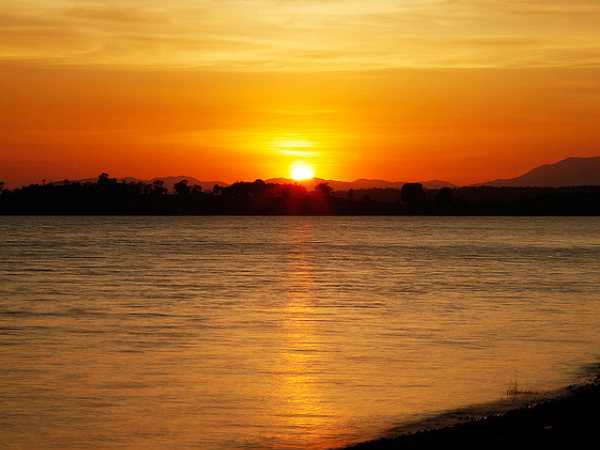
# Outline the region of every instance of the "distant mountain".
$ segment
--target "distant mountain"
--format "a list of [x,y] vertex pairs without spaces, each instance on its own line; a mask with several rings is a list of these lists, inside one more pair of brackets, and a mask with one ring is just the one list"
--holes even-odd
[[313,190],[317,184],[326,183],[335,191],[346,191],[350,189],[361,189],[379,187],[381,188],[394,187],[400,188],[404,183],[401,182],[395,183],[383,180],[367,180],[363,179],[350,182],[332,180],[328,180],[320,178],[314,178],[303,180],[295,180],[284,178],[276,178],[272,179],[266,180],[267,183],[292,184],[296,183],[305,187],[309,190]]
[[401,189],[405,182],[398,181],[396,182],[391,182],[386,180],[374,179],[359,179],[352,182],[338,182],[332,181],[333,183],[337,183],[341,184],[340,189],[334,188],[334,190],[349,190],[350,188],[355,189],[367,189],[378,188],[385,189],[390,188],[397,189]]
[[456,185],[445,181],[439,180],[431,180],[429,181],[422,181],[420,182],[426,190],[427,189],[441,189],[445,187],[453,189],[460,187]]
[[[401,181],[391,182],[386,180],[372,179],[359,179],[351,182],[331,180],[327,180],[320,178],[315,178],[304,180],[294,180],[283,178],[274,178],[265,181],[268,183],[277,183],[281,184],[292,183],[297,183],[311,190],[317,185],[321,183],[326,183],[336,191],[346,191],[350,189],[372,189],[376,188],[383,189],[401,189],[405,182]],[[438,189],[445,187],[455,188],[457,186],[444,181],[434,180],[419,183],[426,189]]]
[[585,185],[600,185],[600,157],[571,157],[554,164],[542,165],[518,177],[509,179],[498,179],[482,183],[475,184],[472,186],[491,186],[498,187],[502,186],[513,187],[523,187],[528,186],[551,187],[578,186]]
[[[386,180],[372,179],[359,179],[351,182],[313,178],[305,180],[296,180],[284,178],[274,178],[265,180],[266,183],[287,184],[300,184],[310,191],[314,189],[319,183],[325,183],[332,187],[334,191],[347,191],[351,189],[357,190],[362,189],[401,189],[405,182],[401,181],[391,182]],[[162,180],[169,193],[174,193],[174,184],[186,179],[189,186],[199,185],[204,190],[212,190],[215,184],[225,187],[230,185],[222,181],[207,181],[199,180],[193,177],[180,175],[179,176],[157,177],[150,180],[143,180],[132,177],[117,178],[117,182],[134,183],[140,182],[149,184],[157,180]],[[427,189],[438,189],[445,187],[456,188],[457,186],[446,181],[434,180],[419,182]],[[95,183],[98,178],[86,178],[88,179],[73,180],[70,182],[77,182],[83,184],[88,183]],[[66,181],[58,181],[50,184],[62,185]]]

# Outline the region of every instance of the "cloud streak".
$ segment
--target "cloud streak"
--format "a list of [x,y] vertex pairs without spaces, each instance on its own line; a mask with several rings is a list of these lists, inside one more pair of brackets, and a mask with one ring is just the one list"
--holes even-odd
[[154,1],[124,0],[116,7],[114,2],[104,0],[82,3],[74,0],[5,0],[0,15],[0,60],[36,60],[56,64],[131,66],[149,66],[169,68],[189,67],[238,71],[286,70],[301,71],[359,70],[388,68],[551,67],[600,67],[600,4],[596,1],[553,0],[544,2],[523,1],[459,0],[452,1],[424,0],[393,1],[389,0],[307,0],[300,2],[285,0],[188,0]]

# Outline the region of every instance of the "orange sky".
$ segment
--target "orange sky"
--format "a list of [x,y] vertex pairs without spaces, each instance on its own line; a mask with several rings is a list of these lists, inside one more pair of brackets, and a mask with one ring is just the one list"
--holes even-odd
[[114,176],[152,177],[183,174],[202,179],[232,181],[289,176],[289,165],[300,160],[313,168],[317,177],[345,180],[376,178],[400,181],[440,179],[462,184],[515,176],[538,165],[571,156],[600,156],[600,6],[597,1],[538,1],[338,0],[192,0],[136,0],[79,2],[68,0],[4,0],[0,20],[0,178],[10,187],[41,181],[93,177],[104,171]]

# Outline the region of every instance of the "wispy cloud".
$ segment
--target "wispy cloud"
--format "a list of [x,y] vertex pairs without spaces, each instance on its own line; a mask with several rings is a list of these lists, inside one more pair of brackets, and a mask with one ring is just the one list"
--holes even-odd
[[600,67],[600,4],[596,1],[551,0],[546,2],[515,0],[406,0],[401,2],[389,0],[308,0],[302,1],[276,0],[124,0],[118,3],[106,0],[91,1],[84,4],[75,0],[4,0],[0,20],[0,60],[40,60],[61,64],[93,64],[127,66],[198,67],[222,70],[360,70],[377,68],[474,67]]

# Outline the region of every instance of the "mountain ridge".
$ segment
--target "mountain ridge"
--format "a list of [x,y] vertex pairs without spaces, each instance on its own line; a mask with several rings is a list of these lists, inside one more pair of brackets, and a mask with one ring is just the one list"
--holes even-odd
[[[401,189],[406,182],[401,181],[391,182],[386,180],[372,179],[358,179],[354,181],[341,181],[319,178],[314,178],[303,180],[296,180],[281,177],[264,180],[267,183],[290,184],[299,184],[312,191],[315,186],[321,183],[326,183],[330,185],[334,191],[346,191],[350,189]],[[140,182],[150,184],[157,180],[163,180],[165,189],[166,187],[170,193],[174,192],[174,184],[186,179],[189,186],[197,185],[202,187],[202,190],[212,190],[215,184],[225,188],[231,184],[221,181],[210,181],[200,180],[192,176],[177,175],[179,176],[155,177],[149,180],[140,179],[133,177],[128,177],[116,178],[117,182],[134,183]],[[439,189],[442,187],[447,187],[454,188],[458,186],[448,182],[440,180],[431,180],[429,181],[420,181],[424,188],[429,189]],[[71,183],[95,183],[98,178],[85,178],[87,179],[70,180]],[[50,184],[60,185],[65,184],[67,180],[51,182]]]
[[589,185],[600,185],[600,156],[598,157],[570,157],[553,164],[545,164],[538,166],[523,174],[514,178],[498,179],[470,185],[474,187],[482,186],[503,187],[559,187]]
[[[559,187],[589,185],[600,185],[600,156],[596,157],[570,157],[553,164],[545,164],[538,166],[519,176],[512,178],[497,179],[468,185],[468,187],[488,186],[493,187]],[[406,181],[393,181],[361,178],[353,181],[342,181],[319,178],[313,178],[305,180],[295,180],[282,177],[264,180],[267,183],[292,184],[299,184],[311,190],[320,183],[328,183],[334,191],[343,191],[363,189],[401,189]],[[174,184],[186,179],[190,186],[198,185],[205,191],[211,191],[216,183],[223,188],[231,184],[218,180],[212,181],[202,180],[189,176],[179,175],[177,176],[157,177],[147,180],[130,177],[117,178],[118,182],[133,182],[152,183],[157,180],[162,180],[169,193],[174,191]],[[431,180],[427,181],[419,181],[425,189],[458,188],[459,186],[443,180]],[[98,178],[89,178],[72,181],[81,183],[96,182]],[[67,180],[50,183],[58,185],[64,184]]]
[[[296,183],[306,187],[308,189],[314,189],[315,186],[321,183],[326,183],[335,191],[346,191],[350,189],[401,189],[406,182],[404,181],[397,181],[393,182],[385,180],[375,179],[365,179],[363,178],[352,181],[342,181],[319,178],[313,178],[305,180],[296,180],[281,177],[264,180],[267,183],[277,183],[281,184],[288,183]],[[439,189],[442,187],[449,187],[454,188],[459,186],[445,181],[434,180],[428,181],[418,181],[427,189]]]

